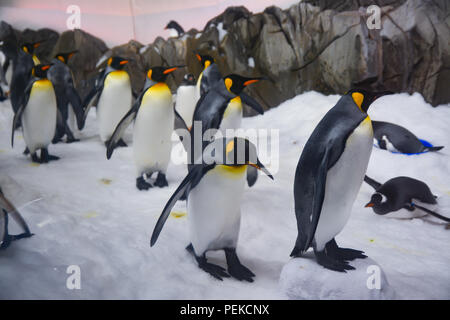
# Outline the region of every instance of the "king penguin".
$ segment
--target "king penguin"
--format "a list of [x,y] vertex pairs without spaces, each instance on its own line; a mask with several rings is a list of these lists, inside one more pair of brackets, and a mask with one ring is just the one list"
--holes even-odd
[[78,141],[74,136],[72,130],[75,130],[74,122],[76,121],[80,130],[83,121],[84,113],[81,100],[74,86],[73,75],[67,64],[68,62],[77,51],[72,51],[70,52],[56,54],[54,59],[52,59],[52,65],[48,72],[48,78],[52,83],[55,89],[58,109],[61,115],[60,121],[57,124],[57,129],[52,143],[55,143],[61,140],[65,134],[67,137],[66,143]]
[[[107,64],[107,68],[100,74],[100,78],[94,87],[84,100],[83,107],[85,111],[84,118],[86,119],[89,110],[90,103],[94,98],[98,96],[97,116],[99,123],[99,132],[101,140],[107,145],[115,129],[121,120],[129,111],[132,105],[132,92],[130,78],[127,72],[123,69],[129,60],[116,56],[108,58]],[[120,146],[127,146],[121,138],[118,142]]]
[[[0,187],[0,249],[6,249],[10,245],[12,241],[33,236],[27,224],[24,219],[18,211],[10,201],[6,197],[3,193],[2,189]],[[10,235],[8,231],[9,217],[10,215],[23,230],[23,233],[16,235]]]
[[333,270],[343,272],[354,269],[348,262],[357,258],[366,258],[362,251],[343,248],[339,248],[334,238],[344,227],[349,219],[353,203],[361,186],[368,164],[372,148],[373,136],[371,121],[367,113],[368,108],[376,98],[389,92],[374,93],[363,90],[352,89],[340,99],[337,103],[320,121],[306,143],[298,163],[295,175],[294,186],[295,213],[297,218],[298,236],[291,256],[299,257],[312,246],[318,263],[324,267]]
[[[187,204],[189,231],[191,243],[186,249],[194,255],[199,267],[219,280],[230,275],[237,279],[252,282],[255,275],[246,267],[240,263],[236,251],[239,233],[241,212],[240,207],[244,191],[246,169],[248,165],[254,166],[263,171],[271,178],[274,179],[257,157],[256,147],[247,140],[237,137],[230,139],[222,138],[212,141],[204,150],[201,163],[195,165],[178,187],[167,203],[155,226],[151,239],[151,247],[155,244],[167,218],[176,202],[186,193],[188,194]],[[212,250],[224,250],[228,266],[228,273],[220,266],[207,262],[206,252]]]
[[193,74],[186,74],[183,79],[182,83],[180,85],[177,90],[175,106],[176,109],[179,114],[188,128],[192,127],[192,120],[197,101],[198,101],[197,96],[195,78]]
[[[22,123],[24,140],[31,155],[33,162],[42,163],[46,163],[50,161],[59,159],[58,157],[49,155],[47,147],[51,142],[55,134],[57,118],[59,115],[57,107],[55,91],[51,82],[47,77],[47,73],[52,64],[40,64],[32,68],[32,76],[24,92],[24,97],[14,117],[13,122],[11,140],[12,147],[14,143],[14,132],[20,123]],[[36,150],[41,149],[40,158],[37,158]]]
[[148,180],[156,171],[158,174],[154,185],[160,187],[169,186],[165,175],[169,164],[172,145],[171,136],[174,129],[174,112],[171,91],[165,82],[167,75],[181,67],[177,66],[175,67],[154,67],[148,70],[146,82],[144,89],[132,108],[123,118],[119,123],[112,136],[107,146],[107,158],[110,159],[114,149],[123,133],[130,123],[135,119],[133,138],[133,148],[134,160],[137,172],[136,187],[140,190],[147,190],[153,186],[145,180],[145,176]]

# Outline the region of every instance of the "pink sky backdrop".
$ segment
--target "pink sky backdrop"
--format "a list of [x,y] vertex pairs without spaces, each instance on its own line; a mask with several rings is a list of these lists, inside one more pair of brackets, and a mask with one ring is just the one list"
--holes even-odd
[[66,22],[70,14],[65,12],[70,5],[78,5],[81,10],[81,28],[94,35],[103,39],[109,47],[124,43],[133,38],[134,33],[136,39],[144,44],[151,42],[158,36],[168,38],[169,32],[163,28],[172,19],[180,23],[186,31],[192,28],[202,30],[208,20],[221,13],[229,6],[238,6],[242,5],[254,13],[263,11],[268,6],[275,5],[285,9],[299,1],[291,0],[250,0],[246,1],[230,0],[114,0],[53,0],[47,1],[21,0],[0,0],[0,20],[4,20],[19,29],[30,28],[36,29],[46,27],[54,29],[60,32],[67,30]]

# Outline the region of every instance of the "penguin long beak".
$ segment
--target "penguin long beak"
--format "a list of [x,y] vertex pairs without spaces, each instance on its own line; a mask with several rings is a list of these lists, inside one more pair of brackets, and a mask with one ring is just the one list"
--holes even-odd
[[273,176],[258,159],[257,162],[257,164],[249,163],[249,165],[255,168],[264,172],[267,176],[273,180],[274,180]]
[[123,60],[119,62],[120,65],[124,65],[129,63],[129,60]]
[[182,66],[178,66],[170,67],[162,72],[165,74],[168,74],[180,68],[185,67],[184,65]]
[[374,203],[370,202],[366,204],[365,207],[366,208],[375,206],[374,205]]

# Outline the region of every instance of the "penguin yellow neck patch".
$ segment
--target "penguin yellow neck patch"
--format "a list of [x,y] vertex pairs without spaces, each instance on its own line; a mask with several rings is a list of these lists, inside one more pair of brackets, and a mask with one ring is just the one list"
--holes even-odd
[[238,178],[242,176],[246,171],[246,165],[229,166],[225,165],[219,165],[215,167],[217,167],[218,173],[224,176],[231,178]]
[[241,112],[242,108],[242,102],[240,97],[238,96],[230,100],[230,102],[225,110],[223,117],[227,117],[232,113],[237,112]]
[[364,95],[358,92],[354,92],[353,94],[352,92],[352,97],[355,103],[359,108],[361,111],[362,109],[362,104],[364,97]]

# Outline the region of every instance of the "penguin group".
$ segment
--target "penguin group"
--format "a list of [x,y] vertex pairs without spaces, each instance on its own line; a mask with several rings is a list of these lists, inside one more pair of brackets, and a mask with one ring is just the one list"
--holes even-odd
[[[43,164],[60,158],[49,153],[49,146],[65,138],[66,144],[79,141],[75,133],[84,128],[92,106],[96,107],[99,139],[106,149],[106,159],[110,159],[118,147],[127,147],[124,137],[125,130],[133,124],[132,151],[135,170],[135,186],[139,191],[168,187],[167,172],[171,158],[172,136],[175,129],[183,129],[179,137],[186,151],[187,174],[169,198],[154,228],[150,241],[151,246],[155,245],[173,208],[178,201],[186,200],[189,234],[189,243],[186,248],[200,268],[218,280],[228,277],[243,281],[254,282],[255,274],[240,262],[237,253],[241,219],[241,205],[245,192],[245,185],[254,186],[259,170],[272,180],[272,175],[259,158],[256,146],[248,139],[227,134],[228,129],[241,129],[244,104],[262,115],[264,110],[260,103],[244,91],[247,87],[269,79],[263,76],[249,77],[235,73],[223,74],[212,55],[198,51],[192,52],[202,69],[197,79],[185,65],[163,65],[149,66],[145,71],[145,84],[138,95],[133,94],[130,76],[126,68],[131,59],[115,55],[106,59],[106,67],[98,73],[88,94],[82,100],[76,88],[72,69],[68,63],[78,50],[56,53],[50,61],[41,61],[34,53],[43,41],[17,44],[5,39],[0,44],[0,49],[12,64],[12,77],[9,83],[9,96],[14,114],[12,126],[11,146],[18,129],[22,130],[26,147],[25,151],[35,163]],[[349,262],[355,259],[363,259],[367,256],[360,250],[340,247],[335,239],[348,222],[353,205],[364,180],[377,190],[367,205],[380,215],[404,208],[411,210],[421,208],[413,199],[435,204],[437,199],[423,182],[405,177],[390,180],[382,185],[365,175],[375,139],[381,149],[388,149],[389,144],[402,153],[418,153],[439,150],[443,147],[426,146],[408,130],[394,124],[372,121],[368,115],[369,108],[376,99],[393,93],[389,91],[371,91],[366,88],[350,88],[320,121],[306,142],[296,167],[293,188],[297,235],[291,257],[299,257],[312,248],[318,264],[328,269],[343,272],[354,269]],[[0,190],[0,247],[5,248],[14,240],[32,236],[30,230],[18,212]],[[224,250],[228,269],[207,261],[206,252]],[[21,234],[13,236],[8,233],[8,216],[13,217],[25,231]],[[183,80],[173,93],[166,80],[176,72],[184,72]],[[172,20],[165,28],[175,30],[177,38],[185,33],[183,28]],[[0,82],[6,83],[3,65],[0,74]],[[198,142],[197,135],[203,138]]]

